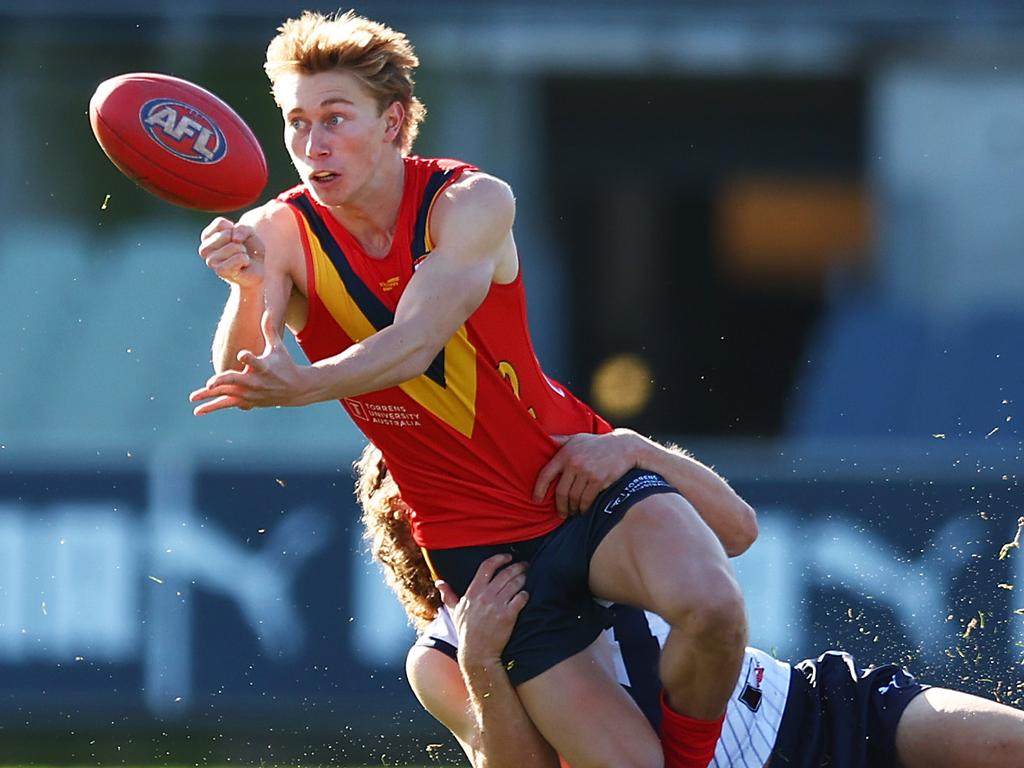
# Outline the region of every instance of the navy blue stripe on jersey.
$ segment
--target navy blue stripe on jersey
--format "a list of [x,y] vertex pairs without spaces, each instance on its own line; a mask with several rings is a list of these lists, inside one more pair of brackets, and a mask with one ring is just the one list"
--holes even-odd
[[656,731],[660,726],[661,715],[660,702],[660,683],[657,666],[660,650],[659,642],[652,634],[646,617],[642,611],[631,609],[622,610],[613,606],[614,617],[612,626],[614,638],[618,644],[630,684],[628,690]]
[[[349,295],[372,326],[378,331],[394,323],[394,315],[355,272],[342,249],[309,199],[303,193],[287,201],[301,212],[319,242],[320,246],[330,259]],[[446,387],[444,353],[443,347],[423,374],[442,387]]]
[[440,190],[452,176],[456,169],[451,169],[447,171],[435,171],[431,176],[425,188],[423,199],[417,216],[411,250],[413,262],[427,253],[427,244],[426,239],[428,218],[434,199]]
[[300,210],[317,238],[322,249],[327,254],[350,296],[370,323],[378,331],[393,324],[394,320],[393,314],[354,271],[341,247],[331,234],[326,224],[305,195],[300,195],[288,201]]

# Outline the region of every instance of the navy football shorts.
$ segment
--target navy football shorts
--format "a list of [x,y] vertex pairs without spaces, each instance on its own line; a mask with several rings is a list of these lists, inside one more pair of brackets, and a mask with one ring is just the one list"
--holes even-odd
[[557,528],[544,536],[516,543],[429,550],[429,557],[437,573],[459,594],[464,594],[482,561],[498,553],[512,553],[514,561],[528,561],[525,589],[531,597],[518,618],[502,658],[513,686],[519,685],[588,647],[611,622],[610,611],[594,600],[588,585],[590,559],[603,539],[633,505],[655,493],[679,493],[659,475],[642,470],[631,470],[601,493],[588,512],[571,516]]
[[895,664],[858,670],[848,652],[830,651],[813,660],[809,658],[793,667],[786,707],[772,754],[771,768],[898,768],[895,739],[897,725],[905,709],[912,699],[929,687],[918,683],[910,673]]

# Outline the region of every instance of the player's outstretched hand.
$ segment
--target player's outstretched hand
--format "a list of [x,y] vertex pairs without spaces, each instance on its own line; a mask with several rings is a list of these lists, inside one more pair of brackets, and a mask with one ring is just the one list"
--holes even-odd
[[209,268],[219,277],[227,282],[236,284],[243,288],[257,288],[262,285],[264,276],[263,263],[265,249],[262,241],[251,226],[236,224],[225,217],[217,217],[202,231],[199,253]]
[[272,319],[269,312],[263,312],[262,329],[265,346],[261,355],[248,350],[241,350],[236,357],[244,366],[241,371],[232,370],[213,375],[203,387],[192,392],[189,398],[191,402],[200,404],[194,408],[194,415],[202,415],[227,408],[249,409],[259,407],[303,405],[306,401],[308,367],[299,366],[292,358],[283,342],[277,322]]
[[629,430],[618,429],[611,433],[603,434],[586,433],[569,436],[551,436],[561,447],[539,473],[534,490],[534,499],[539,502],[545,497],[552,482],[558,478],[555,490],[555,502],[558,513],[564,517],[569,515],[587,511],[600,493],[636,465],[631,441],[637,436]]
[[441,581],[436,583],[445,605],[450,611],[459,634],[459,657],[461,662],[474,665],[486,665],[499,663],[502,652],[510,636],[517,617],[527,602],[528,594],[524,591],[526,566],[524,562],[512,563],[510,554],[499,554],[486,559],[480,566],[464,595],[460,599],[448,583]]

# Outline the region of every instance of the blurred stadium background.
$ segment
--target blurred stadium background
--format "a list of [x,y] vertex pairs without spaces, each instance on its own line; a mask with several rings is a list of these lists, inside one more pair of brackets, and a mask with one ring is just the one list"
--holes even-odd
[[[548,370],[621,424],[680,443],[719,468],[760,512],[762,540],[736,564],[747,594],[754,643],[795,659],[838,645],[869,661],[900,660],[930,681],[1018,702],[1024,635],[1024,556],[998,553],[1017,531],[1024,353],[1024,7],[1018,2],[813,0],[410,2],[379,1],[356,9],[407,31],[423,59],[418,88],[431,111],[417,151],[465,158],[513,182],[520,206],[517,226],[539,355]],[[223,96],[251,123],[269,155],[272,194],[293,182],[262,68],[262,52],[281,20],[320,3],[202,0],[0,2],[0,93],[6,106],[0,145],[0,302],[7,333],[0,370],[0,764],[411,764],[458,761],[455,743],[419,711],[403,680],[402,658],[412,635],[360,545],[348,469],[362,442],[336,406],[193,419],[185,395],[209,375],[208,345],[226,290],[195,257],[197,234],[209,217],[160,204],[119,175],[90,137],[86,103],[99,81],[125,71],[157,70],[194,80]]]

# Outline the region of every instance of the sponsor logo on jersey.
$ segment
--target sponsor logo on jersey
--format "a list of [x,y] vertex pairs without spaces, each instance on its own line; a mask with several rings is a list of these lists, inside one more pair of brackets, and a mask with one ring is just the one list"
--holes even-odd
[[422,414],[402,403],[381,403],[361,401],[351,398],[346,398],[342,401],[354,418],[374,424],[397,427],[422,427]]
[[140,121],[147,134],[160,146],[173,155],[187,161],[203,164],[213,164],[225,158],[228,148],[224,134],[214,121],[198,109],[184,102],[166,98],[158,98],[147,101],[140,110]]
[[352,415],[361,420],[365,421],[369,421],[369,418],[364,407],[362,402],[351,398],[345,398],[344,403],[348,408]]
[[400,278],[395,276],[379,282],[380,289],[384,292],[389,292],[399,286]]
[[757,712],[763,699],[763,694],[761,687],[764,678],[765,668],[758,663],[753,661],[753,668],[748,667],[746,683],[737,699],[753,712]]

